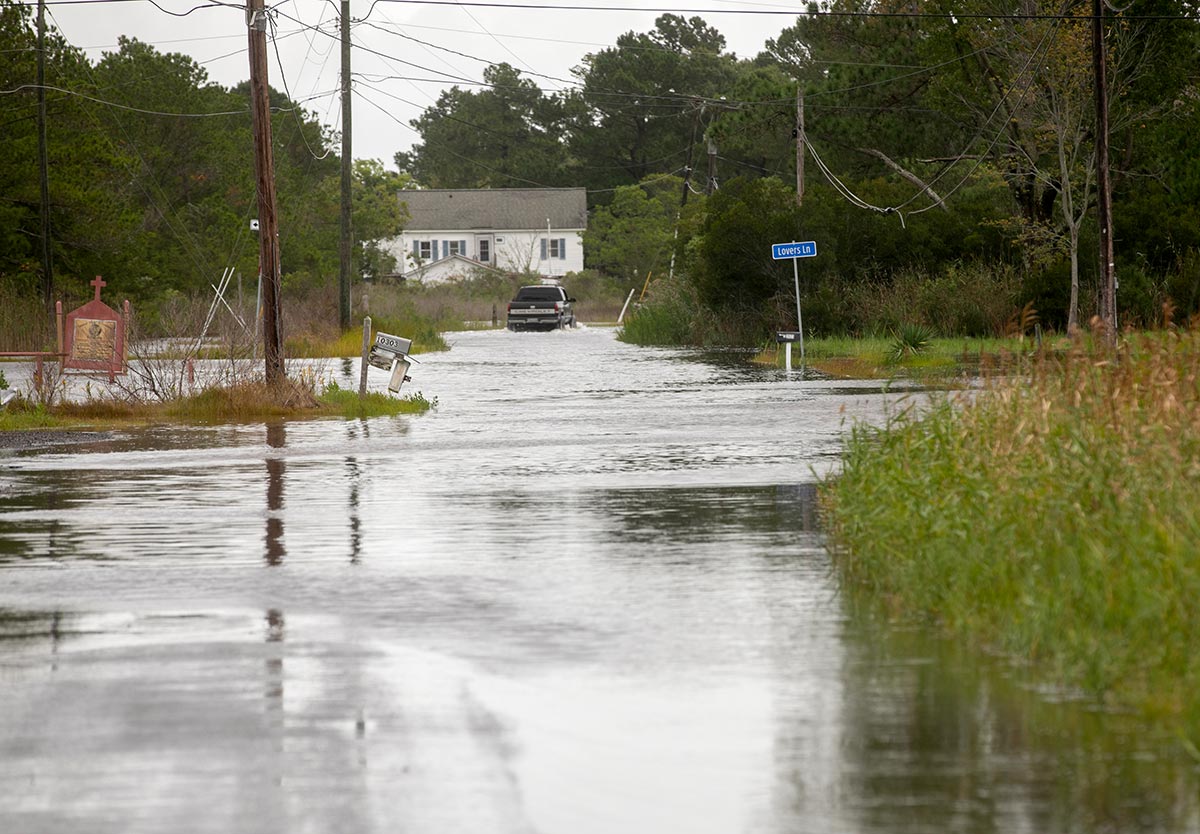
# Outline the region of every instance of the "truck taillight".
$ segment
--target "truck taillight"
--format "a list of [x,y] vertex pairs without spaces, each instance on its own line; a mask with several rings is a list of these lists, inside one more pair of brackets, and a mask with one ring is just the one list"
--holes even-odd
[[555,308],[556,312],[561,312],[563,308],[563,302],[558,300],[555,304]]
[[512,307],[512,303],[510,301],[507,305],[507,311],[510,312],[511,312]]

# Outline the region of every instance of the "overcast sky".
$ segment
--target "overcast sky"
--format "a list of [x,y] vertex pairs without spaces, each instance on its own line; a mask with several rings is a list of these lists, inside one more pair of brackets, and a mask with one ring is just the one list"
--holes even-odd
[[[395,151],[409,149],[418,136],[407,124],[459,78],[478,80],[488,63],[507,62],[520,69],[571,81],[570,71],[586,54],[611,46],[622,32],[649,32],[659,12],[497,9],[455,5],[430,5],[352,0],[351,18],[369,17],[353,26],[353,66],[356,94],[353,105],[353,155],[357,158],[377,158],[393,169]],[[115,48],[121,34],[152,44],[161,51],[187,53],[206,68],[211,80],[230,87],[248,78],[247,39],[243,10],[232,7],[203,7],[183,16],[173,16],[145,0],[125,2],[48,6],[49,19],[72,44],[85,50],[94,61]],[[271,60],[268,79],[275,89],[286,89],[328,125],[340,124],[338,3],[333,0],[287,0],[276,5],[275,36],[281,61]],[[793,23],[802,3],[737,0],[690,0],[676,9],[789,11],[789,14],[701,14],[726,37],[727,48],[741,57],[753,57],[771,37]],[[649,0],[562,0],[562,4],[665,9],[671,6]],[[181,14],[210,0],[158,0],[159,7]],[[562,82],[530,76],[546,92],[564,87]],[[461,54],[448,52],[410,40],[417,39]]]

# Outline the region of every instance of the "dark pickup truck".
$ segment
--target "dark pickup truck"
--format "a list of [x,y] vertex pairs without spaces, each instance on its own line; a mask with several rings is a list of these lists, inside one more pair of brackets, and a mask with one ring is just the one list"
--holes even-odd
[[567,292],[561,286],[549,284],[520,287],[514,299],[507,305],[507,328],[512,331],[532,329],[551,330],[577,325],[573,307],[575,299],[568,297]]

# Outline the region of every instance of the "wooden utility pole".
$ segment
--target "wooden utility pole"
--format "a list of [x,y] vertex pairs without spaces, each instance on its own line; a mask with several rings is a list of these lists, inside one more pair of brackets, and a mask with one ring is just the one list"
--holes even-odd
[[255,152],[255,168],[258,198],[265,371],[267,385],[277,385],[285,379],[281,322],[281,277],[273,161],[271,119],[268,84],[266,31],[268,23],[263,0],[248,0],[246,13],[249,35],[251,109]]
[[42,293],[44,306],[49,311],[52,305],[54,285],[51,254],[48,173],[48,149],[45,77],[45,0],[38,0],[37,25],[37,74],[38,134],[39,171],[40,179],[40,211],[42,278]]
[[350,292],[352,265],[352,154],[350,5],[349,0],[341,0],[341,85],[342,129],[340,252],[339,295],[339,324],[342,332],[350,328]]
[[798,207],[802,206],[804,193],[805,132],[803,89],[799,85],[797,89],[795,134],[796,148],[796,202]]
[[1106,75],[1106,54],[1103,12],[1105,0],[1093,0],[1093,51],[1097,120],[1096,145],[1098,200],[1100,287],[1100,316],[1106,327],[1106,337],[1110,344],[1115,345],[1117,333],[1116,289],[1112,235],[1111,199],[1111,188],[1109,174],[1109,145],[1108,93]]

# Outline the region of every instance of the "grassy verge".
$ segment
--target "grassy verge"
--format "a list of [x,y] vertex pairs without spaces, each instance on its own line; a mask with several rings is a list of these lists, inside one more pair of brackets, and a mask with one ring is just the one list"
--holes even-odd
[[170,422],[199,423],[246,422],[273,419],[294,419],[339,417],[350,419],[423,413],[437,406],[436,398],[428,401],[420,392],[402,397],[373,392],[361,401],[356,391],[342,389],[330,382],[317,394],[303,386],[289,384],[275,390],[261,383],[248,382],[228,387],[214,387],[190,396],[162,402],[129,402],[112,399],[96,399],[75,403],[63,403],[48,407],[18,400],[0,412],[0,431],[90,429],[105,429]]
[[[412,353],[416,354],[449,350],[448,346],[440,331],[455,329],[457,322],[440,322],[416,316],[402,316],[392,317],[372,317],[372,342],[379,331],[412,339]],[[323,336],[307,334],[288,339],[285,352],[289,357],[300,358],[355,357],[362,354],[362,329],[360,325],[338,335]]]
[[896,615],[933,621],[987,649],[1032,663],[1053,683],[1176,723],[1196,740],[1200,727],[1200,667],[1192,661],[1200,649],[1200,506],[1195,497],[1200,483],[1200,332],[1172,333],[1127,343],[1116,357],[1083,349],[1029,364],[1027,375],[992,384],[973,398],[947,399],[917,414],[899,413],[882,429],[856,428],[846,446],[843,473],[825,486],[824,501],[837,565],[843,578]]
[[[805,340],[806,365],[834,377],[860,379],[886,379],[901,375],[921,377],[945,377],[967,372],[974,373],[985,367],[1008,367],[1034,348],[1030,339],[1012,338],[927,338],[922,346],[913,345],[900,338],[864,337],[823,337]],[[755,361],[764,364],[782,366],[784,362],[784,347],[772,344],[763,348]],[[793,346],[793,364],[799,363],[798,347]]]

